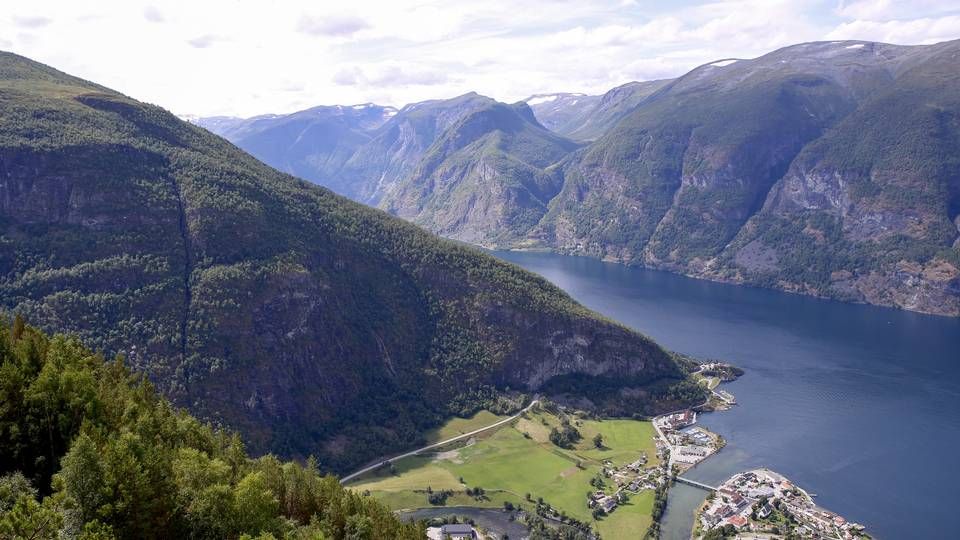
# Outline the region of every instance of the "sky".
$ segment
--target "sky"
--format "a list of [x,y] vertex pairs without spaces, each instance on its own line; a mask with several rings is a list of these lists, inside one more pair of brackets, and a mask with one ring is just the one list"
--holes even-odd
[[244,117],[266,113],[287,113],[318,105],[372,103],[397,106],[426,99],[447,98],[474,91],[509,103],[534,94],[566,91],[598,94],[626,82],[679,76],[699,65],[723,58],[753,58],[780,47],[806,41],[857,39],[902,44],[924,44],[960,38],[960,3],[956,0],[719,0],[700,2],[685,0],[457,0],[443,1],[169,0],[100,0],[95,2],[32,0],[6,3],[0,17],[0,50],[12,51],[183,115]]

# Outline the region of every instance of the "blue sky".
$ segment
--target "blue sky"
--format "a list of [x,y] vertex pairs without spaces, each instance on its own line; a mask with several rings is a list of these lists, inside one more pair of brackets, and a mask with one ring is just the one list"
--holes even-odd
[[96,2],[34,0],[9,4],[0,16],[0,49],[22,54],[185,115],[247,115],[288,112],[322,104],[377,103],[395,105],[475,91],[509,102],[534,94],[562,91],[598,93],[625,82],[678,76],[698,65],[722,58],[752,58],[782,46],[806,41],[857,39],[916,45],[960,38],[960,2],[937,0],[721,0],[708,1],[578,0],[391,1],[211,0],[167,1],[103,0]]

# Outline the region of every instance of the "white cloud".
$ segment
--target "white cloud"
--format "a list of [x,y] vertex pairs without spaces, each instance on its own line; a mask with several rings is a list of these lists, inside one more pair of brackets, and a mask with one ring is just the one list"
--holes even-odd
[[307,15],[303,15],[298,24],[298,30],[305,33],[313,35],[338,36],[350,36],[363,29],[369,28],[369,24],[359,17],[347,15],[338,15],[323,17],[312,17]]
[[848,0],[841,2],[835,11],[839,16],[850,19],[869,21],[883,21],[915,18],[919,16],[932,16],[960,12],[960,7],[954,2],[939,0]]
[[14,15],[12,19],[15,26],[27,28],[40,28],[49,25],[52,21],[52,19],[44,16],[20,16]]
[[162,13],[156,6],[149,5],[144,8],[143,13],[145,19],[150,22],[159,23],[164,22],[165,18]]
[[898,44],[928,44],[957,38],[960,34],[960,16],[946,16],[938,18],[927,18],[908,20],[871,21],[867,20],[856,20],[842,24],[827,34],[826,38],[839,40],[848,39],[875,41]]
[[199,48],[206,48],[211,46],[218,41],[220,41],[218,37],[210,34],[206,34],[187,40],[187,41],[192,47]]
[[454,96],[473,90],[509,102],[534,94],[564,91],[598,93],[629,81],[677,76],[696,66],[725,58],[750,58],[795,42],[824,39],[875,39],[905,43],[920,43],[960,37],[955,2],[920,0],[908,3],[891,0],[710,0],[694,5],[655,1],[596,0],[591,2],[547,0],[463,2],[455,0],[352,0],[348,4],[305,0],[289,0],[281,3],[226,0],[104,0],[94,3],[59,0],[32,0],[28,3],[12,3],[0,17],[1,46],[179,113],[252,115],[269,112],[286,112],[319,104],[376,102],[397,105],[420,100]]

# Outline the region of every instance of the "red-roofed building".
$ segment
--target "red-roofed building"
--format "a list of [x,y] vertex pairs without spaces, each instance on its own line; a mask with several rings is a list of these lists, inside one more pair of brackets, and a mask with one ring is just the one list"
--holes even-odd
[[740,515],[736,515],[727,519],[728,523],[729,523],[739,529],[747,525],[747,519]]

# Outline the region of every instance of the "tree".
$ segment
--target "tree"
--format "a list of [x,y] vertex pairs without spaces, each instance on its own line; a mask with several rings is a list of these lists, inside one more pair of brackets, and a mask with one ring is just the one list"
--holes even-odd
[[271,531],[277,528],[277,518],[279,511],[279,504],[275,496],[268,488],[263,473],[255,472],[246,475],[237,485],[234,491],[235,497],[235,512],[239,531],[254,534],[266,531]]
[[186,510],[187,528],[198,538],[224,538],[235,536],[236,526],[234,493],[229,485],[217,484],[204,488],[195,494]]
[[37,491],[23,474],[18,471],[0,477],[0,514],[10,510],[21,496],[25,496],[32,499],[36,499]]
[[372,524],[370,517],[356,514],[348,517],[346,522],[344,540],[371,540]]
[[593,443],[595,447],[599,449],[603,448],[603,438],[602,434],[598,433],[593,437]]
[[14,318],[13,327],[11,333],[12,341],[16,342],[21,338],[24,332],[25,326],[25,321],[21,314],[17,313]]
[[94,442],[85,433],[81,433],[74,442],[69,451],[61,462],[61,470],[58,474],[55,481],[60,489],[74,503],[81,525],[96,518],[98,509],[105,499],[104,488],[104,473],[99,451]]
[[116,536],[112,527],[97,520],[85,523],[82,531],[77,540],[115,540]]
[[63,522],[63,516],[48,504],[41,504],[31,497],[22,494],[9,511],[0,513],[0,538],[19,538],[37,540],[56,540],[59,536],[58,532]]

